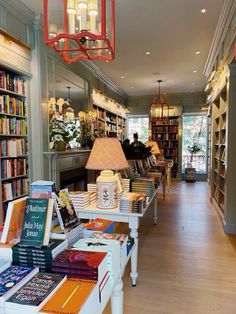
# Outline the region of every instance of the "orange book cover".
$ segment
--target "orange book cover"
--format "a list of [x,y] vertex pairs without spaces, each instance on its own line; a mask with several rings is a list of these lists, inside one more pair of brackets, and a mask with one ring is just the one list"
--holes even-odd
[[42,308],[40,312],[52,313],[69,314],[78,314],[82,308],[84,304],[96,285],[96,281],[91,281],[71,279],[67,279],[56,292]]
[[25,197],[9,202],[6,215],[4,226],[2,234],[1,241],[3,243],[8,243],[15,239],[20,238],[22,227],[25,210],[26,202],[27,197]]
[[113,223],[112,221],[100,218],[96,218],[96,219],[89,223],[84,224],[84,228],[90,229],[98,231],[104,231],[107,227]]

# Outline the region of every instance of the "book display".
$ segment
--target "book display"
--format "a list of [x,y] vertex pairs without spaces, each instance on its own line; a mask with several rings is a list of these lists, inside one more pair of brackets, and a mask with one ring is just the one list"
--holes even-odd
[[225,85],[215,100],[212,107],[212,133],[213,131],[212,140],[212,196],[216,204],[223,214],[225,210],[225,176],[226,154],[226,137],[227,115],[227,109],[228,105],[227,94],[227,85]]
[[0,149],[1,171],[1,192],[2,210],[1,221],[4,221],[6,213],[8,202],[15,199],[28,194],[28,171],[27,126],[26,86],[26,77],[19,72],[15,72],[5,67],[1,67],[0,70]]
[[165,159],[173,160],[173,166],[171,170],[171,174],[172,178],[178,178],[179,174],[179,136],[179,119],[177,116],[169,117],[165,117],[161,118],[155,117],[151,117],[150,126],[151,124],[151,140],[156,141],[161,152]]

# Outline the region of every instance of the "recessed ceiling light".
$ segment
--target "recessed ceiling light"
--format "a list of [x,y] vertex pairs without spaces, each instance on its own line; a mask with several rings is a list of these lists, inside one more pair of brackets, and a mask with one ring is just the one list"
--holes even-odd
[[204,14],[204,12],[205,14],[207,10],[204,8],[199,11]]
[[193,70],[193,73],[197,73],[197,70]]
[[195,54],[198,54],[196,55],[200,54],[200,51],[196,51]]
[[124,79],[124,76],[121,76],[121,79]]
[[146,55],[150,55],[150,51],[146,51],[145,53]]

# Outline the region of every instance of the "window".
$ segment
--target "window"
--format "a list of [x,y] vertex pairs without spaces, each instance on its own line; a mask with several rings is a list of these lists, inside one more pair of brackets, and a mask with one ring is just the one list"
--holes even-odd
[[141,141],[144,143],[148,140],[149,119],[147,116],[130,116],[129,118],[128,116],[127,134],[127,138],[130,139],[131,143],[133,140],[133,135],[134,133],[138,133],[139,139]]
[[[183,173],[186,167],[191,166],[196,169],[197,173],[207,173],[207,116],[198,114],[193,115],[183,115],[183,129],[182,162],[182,169]],[[200,151],[195,154],[191,155],[188,149],[189,145],[190,147],[194,144],[200,145]]]

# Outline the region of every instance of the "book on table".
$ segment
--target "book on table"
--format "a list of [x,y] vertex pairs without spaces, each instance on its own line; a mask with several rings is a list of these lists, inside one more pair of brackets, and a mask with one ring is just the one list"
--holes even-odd
[[5,302],[5,306],[6,312],[10,314],[21,313],[28,313],[32,314],[34,313],[38,313],[39,309],[44,305],[63,283],[66,279],[66,277],[59,274],[45,273],[39,272],[34,276],[25,284],[19,289]]
[[26,266],[22,266],[12,265],[14,266],[10,266],[3,271],[0,275],[0,307],[4,307],[4,301],[5,301],[9,298],[20,288],[29,280],[35,275],[38,273],[39,269],[35,267]]
[[84,314],[95,314],[98,306],[98,294],[96,285],[95,281],[80,280],[72,279],[67,279],[51,297],[47,302],[42,308],[39,312],[46,313],[62,313],[79,314],[77,313]]
[[55,192],[55,183],[51,181],[38,180],[30,184],[30,194],[32,198],[50,198],[52,197],[52,193]]
[[59,254],[52,262],[52,271],[58,273],[66,274],[69,276],[82,279],[93,280],[100,281],[108,271],[107,268],[107,252],[101,252],[85,251],[73,249],[68,249]]
[[44,245],[48,245],[49,241],[51,225],[52,221],[53,205],[53,201],[50,199],[28,198],[26,202],[26,208],[23,223],[21,236],[20,243],[23,246],[27,246],[40,247]]
[[62,230],[66,229],[67,227],[71,227],[77,223],[78,219],[71,199],[67,188],[59,191],[58,196],[56,193],[52,193],[52,196],[58,219]]
[[27,197],[23,197],[13,201],[9,202],[6,215],[4,226],[2,234],[1,241],[3,243],[8,243],[15,239],[20,238],[22,229],[23,219],[25,211]]

